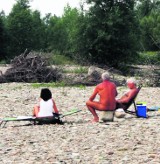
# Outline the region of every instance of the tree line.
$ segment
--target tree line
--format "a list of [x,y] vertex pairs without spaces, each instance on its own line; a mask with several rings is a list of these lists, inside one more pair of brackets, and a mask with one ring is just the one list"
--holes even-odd
[[106,64],[117,67],[121,64],[131,63],[138,55],[138,51],[157,51],[160,47],[160,0],[86,0],[86,2],[89,6],[89,10],[84,10],[84,4],[79,5],[81,9],[71,8],[68,4],[64,9],[63,15],[59,17],[55,15],[47,14],[42,19],[40,11],[36,10],[34,11],[30,9],[30,0],[17,0],[10,13],[6,16],[4,11],[1,11],[0,16],[0,60],[8,61],[14,57],[19,55],[27,49],[28,51],[47,52],[51,52],[54,54],[59,54],[67,56],[81,63],[88,61],[89,62],[100,64]]

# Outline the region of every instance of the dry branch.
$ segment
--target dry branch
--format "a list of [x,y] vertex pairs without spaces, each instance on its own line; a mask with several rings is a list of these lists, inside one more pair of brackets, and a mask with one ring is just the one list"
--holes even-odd
[[60,79],[61,75],[60,70],[57,68],[53,68],[50,66],[49,65],[49,58],[47,57],[45,57],[37,53],[31,52],[28,54],[24,53],[14,58],[11,62],[11,68],[8,69],[5,73],[5,74],[0,76],[0,82],[50,82],[57,81]]

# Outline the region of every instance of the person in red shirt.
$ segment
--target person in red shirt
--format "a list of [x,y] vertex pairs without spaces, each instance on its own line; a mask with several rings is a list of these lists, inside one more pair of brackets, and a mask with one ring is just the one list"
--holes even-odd
[[116,107],[116,109],[121,108],[125,108],[125,104],[126,104],[137,94],[138,90],[136,83],[137,82],[133,79],[128,79],[127,82],[127,86],[129,89],[130,90],[121,97],[121,98],[116,100],[117,104]]
[[[115,110],[116,106],[116,101],[115,97],[117,96],[117,92],[116,85],[112,82],[110,81],[110,77],[108,73],[106,72],[107,73],[103,73],[101,77],[102,77],[103,82],[97,85],[95,89],[94,90],[93,94],[91,95],[89,99],[86,103],[86,105],[89,110],[92,114],[94,118],[93,118],[92,122],[99,122],[99,118],[96,112],[96,110],[102,111],[109,110]],[[99,101],[94,101],[94,100],[98,94],[100,98]]]

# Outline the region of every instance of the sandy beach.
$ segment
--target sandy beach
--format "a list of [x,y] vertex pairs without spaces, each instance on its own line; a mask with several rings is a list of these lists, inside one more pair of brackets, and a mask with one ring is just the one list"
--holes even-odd
[[[0,163],[9,164],[7,163],[26,164],[40,163],[63,164],[141,164],[145,163],[152,164],[160,164],[160,150],[159,146],[160,142],[160,112],[148,112],[149,118],[138,118],[132,115],[126,114],[125,118],[115,118],[114,122],[102,123],[97,123],[93,124],[89,122],[92,116],[87,110],[85,103],[95,87],[64,87],[62,88],[50,88],[57,106],[61,113],[63,113],[72,109],[80,109],[83,111],[73,115],[67,116],[61,120],[65,121],[64,125],[31,125],[31,123],[27,121],[15,122],[8,122],[4,128],[1,127],[0,134]],[[33,88],[31,84],[23,83],[6,83],[0,85],[0,89],[1,109],[0,107],[1,118],[16,116],[31,116],[33,107],[38,101],[39,95],[41,88]],[[143,87],[140,92],[137,98],[137,101],[145,101],[148,107],[159,106],[160,94],[160,88],[149,88]],[[126,91],[126,87],[117,87],[119,95],[120,96]],[[134,106],[130,106],[131,110]]]

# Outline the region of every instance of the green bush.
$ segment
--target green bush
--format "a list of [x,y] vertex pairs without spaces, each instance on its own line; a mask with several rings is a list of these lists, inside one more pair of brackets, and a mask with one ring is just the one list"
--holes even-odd
[[60,55],[53,55],[51,61],[52,59],[51,64],[58,65],[70,65],[70,64],[74,65],[75,63],[72,59],[66,56]]
[[6,64],[8,63],[4,60],[2,60],[1,59],[0,64]]
[[144,65],[143,64],[145,65],[146,63],[148,65],[149,64],[153,64],[158,65],[160,62],[160,52],[156,51],[149,51],[145,52],[141,52],[139,53],[139,57],[136,62],[138,64]]

